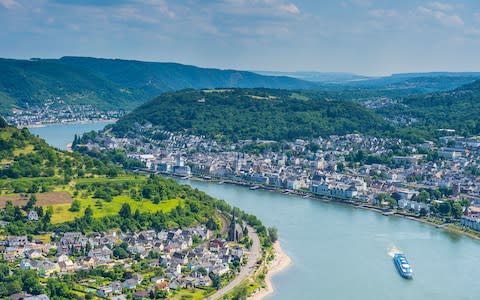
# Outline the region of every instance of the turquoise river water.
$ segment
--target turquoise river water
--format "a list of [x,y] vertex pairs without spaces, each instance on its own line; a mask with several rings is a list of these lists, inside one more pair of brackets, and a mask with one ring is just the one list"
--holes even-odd
[[[356,208],[260,190],[254,191],[238,186],[185,180],[179,181],[195,187],[259,217],[266,226],[277,226],[283,250],[291,257],[293,262],[291,266],[273,277],[274,293],[267,299],[363,299],[416,299],[452,300],[457,299],[480,299],[480,242],[466,237],[448,233],[432,226],[397,217],[389,217],[373,212]],[[61,147],[71,142],[75,133],[82,133],[73,124],[53,127],[36,128],[32,131],[44,138],[54,146]],[[405,280],[399,276],[392,261],[392,256],[395,251],[401,251],[406,254],[414,269],[414,280]],[[98,128],[81,128],[87,131],[100,128],[106,124],[98,124]]]
[[111,124],[111,122],[95,122],[97,123],[74,124],[58,124],[48,125],[44,127],[31,128],[29,129],[34,135],[39,135],[43,138],[50,144],[55,147],[59,149],[65,150],[67,148],[67,144],[71,144],[73,140],[75,134],[80,135],[86,132],[93,131],[91,130],[97,131],[103,129],[107,124]]

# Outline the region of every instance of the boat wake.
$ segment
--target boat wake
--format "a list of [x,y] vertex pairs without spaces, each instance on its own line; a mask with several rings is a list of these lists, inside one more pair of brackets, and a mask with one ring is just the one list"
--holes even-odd
[[388,250],[388,255],[393,258],[396,253],[401,253],[401,250],[399,249],[395,246],[391,246]]

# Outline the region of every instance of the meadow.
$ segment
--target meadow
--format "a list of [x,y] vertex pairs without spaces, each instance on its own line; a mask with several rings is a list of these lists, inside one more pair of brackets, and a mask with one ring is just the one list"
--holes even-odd
[[98,218],[118,214],[123,204],[128,203],[134,213],[138,209],[142,214],[147,212],[151,213],[160,211],[167,213],[171,211],[183,203],[181,199],[176,199],[164,200],[157,204],[155,204],[148,200],[142,200],[138,201],[124,195],[113,197],[111,202],[101,200],[90,197],[86,199],[80,199],[80,210],[77,212],[73,212],[69,210],[71,206],[70,204],[60,204],[51,206],[53,210],[53,213],[51,223],[56,224],[74,220],[76,218],[83,216],[84,211],[89,205],[92,209],[94,218]]

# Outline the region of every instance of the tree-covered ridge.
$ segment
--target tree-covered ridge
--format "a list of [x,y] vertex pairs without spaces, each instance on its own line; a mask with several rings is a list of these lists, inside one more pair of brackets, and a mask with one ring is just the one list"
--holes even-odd
[[419,133],[426,137],[433,136],[438,129],[454,129],[463,135],[480,135],[480,81],[475,81],[474,83],[468,84],[452,91],[440,93],[434,93],[426,95],[406,97],[402,99],[395,104],[381,108],[377,111],[388,118],[406,118],[411,120],[410,126],[420,130]]
[[[71,178],[98,175],[107,175],[112,176],[116,175],[122,171],[112,163],[108,162],[104,162],[75,152],[64,152],[56,149],[50,146],[43,140],[33,135],[25,128],[21,130],[13,127],[6,126],[4,127],[0,126],[0,178],[42,177],[56,177],[68,180]],[[1,117],[0,124],[5,122]]]
[[249,72],[201,68],[173,63],[160,63],[80,57],[66,57],[59,59],[42,59],[28,60],[0,59],[0,111],[7,112],[14,107],[23,108],[34,105],[40,105],[49,99],[58,99],[70,104],[92,105],[100,109],[132,109],[141,103],[164,92],[188,88],[245,87],[294,88],[313,88],[317,84],[287,77],[264,76]]
[[0,103],[4,111],[11,106],[23,107],[42,104],[49,99],[55,99],[59,98],[69,104],[90,104],[100,108],[118,108],[119,104],[125,108],[134,107],[131,105],[142,99],[133,92],[110,81],[81,68],[42,60],[24,60],[0,59]]
[[172,132],[181,132],[185,130],[192,134],[201,135],[222,140],[232,141],[246,139],[279,140],[291,140],[299,138],[309,138],[336,134],[340,135],[357,132],[375,134],[382,133],[390,129],[389,125],[378,115],[352,102],[328,100],[324,98],[306,97],[299,93],[285,90],[255,89],[232,89],[228,90],[188,90],[165,94],[143,105],[122,119],[115,125],[113,130],[118,134],[123,135],[128,133],[137,123],[142,124],[149,123]]
[[139,90],[149,99],[158,95],[163,92],[179,90],[189,88],[199,89],[200,88],[221,88],[225,87],[232,88],[242,88],[258,87],[273,88],[296,89],[305,89],[317,87],[317,84],[310,82],[284,76],[266,76],[251,72],[234,70],[224,70],[212,68],[201,68],[194,66],[175,63],[150,62],[130,60],[93,58],[87,57],[63,57],[55,62],[72,66],[80,67],[122,86],[133,89]]

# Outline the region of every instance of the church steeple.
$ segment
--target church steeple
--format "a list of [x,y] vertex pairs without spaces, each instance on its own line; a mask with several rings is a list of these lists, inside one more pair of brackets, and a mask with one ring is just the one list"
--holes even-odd
[[238,230],[239,226],[237,226],[236,218],[235,214],[235,210],[233,210],[232,213],[232,220],[229,227],[228,234],[228,240],[231,241],[237,241],[237,243],[240,239],[239,240]]

